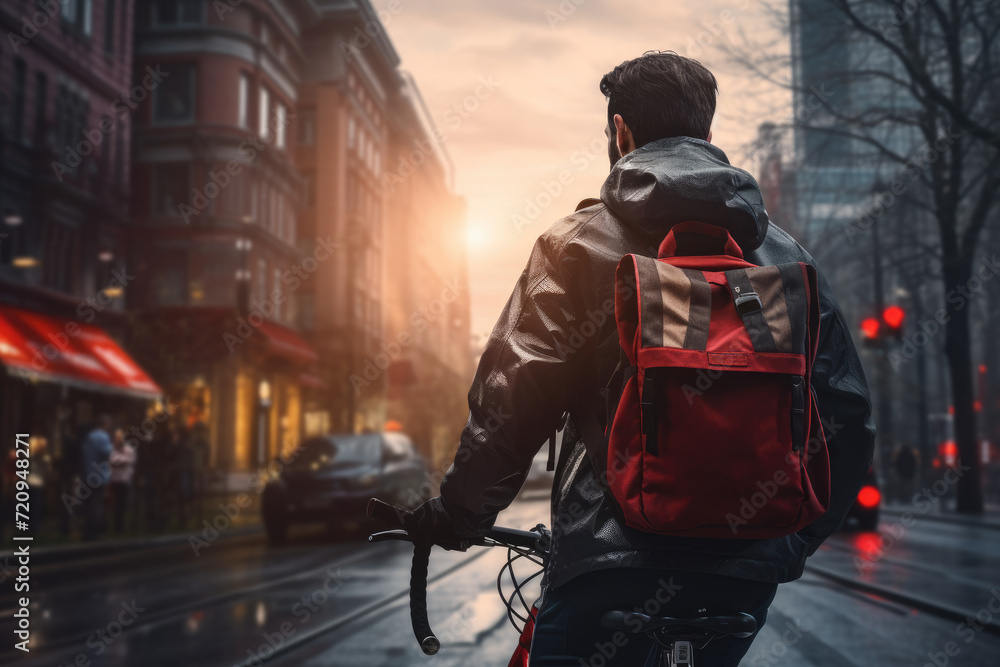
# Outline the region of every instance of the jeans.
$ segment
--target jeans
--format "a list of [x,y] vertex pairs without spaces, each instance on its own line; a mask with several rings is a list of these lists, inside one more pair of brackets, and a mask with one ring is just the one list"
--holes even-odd
[[[529,663],[531,667],[642,667],[656,642],[643,633],[634,634],[610,630],[601,625],[601,614],[610,609],[638,610],[651,615],[683,616],[720,615],[738,612],[749,613],[757,619],[757,632],[763,627],[768,609],[775,595],[777,584],[700,573],[653,569],[614,568],[594,571],[573,579],[557,589],[545,591],[533,637]],[[711,641],[703,650],[695,650],[695,667],[737,667],[757,633],[747,638],[728,637]]]

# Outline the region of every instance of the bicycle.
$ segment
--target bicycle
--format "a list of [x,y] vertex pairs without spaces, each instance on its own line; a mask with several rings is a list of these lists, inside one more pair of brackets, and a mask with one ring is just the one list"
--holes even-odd
[[[601,624],[608,629],[633,634],[644,633],[655,640],[644,667],[693,667],[696,653],[714,640],[729,636],[744,638],[751,636],[757,629],[756,619],[751,614],[741,613],[727,615],[687,617],[652,616],[629,610],[613,609],[602,614]],[[498,575],[498,591],[508,611],[508,617],[520,634],[519,643],[507,667],[527,667],[531,641],[538,609],[538,601],[529,606],[521,593],[523,586],[543,573],[547,562],[551,533],[544,525],[540,524],[530,531],[494,527],[483,536],[460,545],[465,549],[475,546],[508,548],[508,559]],[[371,534],[368,539],[371,543],[393,540],[414,542],[410,584],[410,601],[411,623],[415,637],[425,655],[435,655],[442,646],[430,627],[427,611],[427,575],[431,545],[415,543],[405,530],[395,529]],[[366,510],[369,517],[400,525],[406,512],[372,497]],[[514,572],[513,563],[520,558],[527,558],[542,568],[519,583]],[[509,597],[505,597],[501,586],[503,574],[509,569],[515,590]],[[514,609],[515,596],[525,611],[524,617]],[[524,623],[519,628],[514,618]]]

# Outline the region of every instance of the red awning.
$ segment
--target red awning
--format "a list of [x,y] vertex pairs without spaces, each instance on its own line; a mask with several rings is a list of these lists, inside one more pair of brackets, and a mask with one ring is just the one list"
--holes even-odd
[[121,392],[149,398],[159,397],[164,392],[101,328],[72,320],[63,319],[9,306],[0,306],[0,361],[10,372],[27,378],[80,386],[92,390]]
[[267,353],[284,358],[296,363],[307,365],[314,364],[318,361],[318,355],[294,330],[273,322],[265,321],[258,327],[260,332],[264,334],[267,340]]
[[299,377],[299,384],[301,387],[318,390],[326,390],[328,387],[325,381],[317,375],[307,372],[302,372]]

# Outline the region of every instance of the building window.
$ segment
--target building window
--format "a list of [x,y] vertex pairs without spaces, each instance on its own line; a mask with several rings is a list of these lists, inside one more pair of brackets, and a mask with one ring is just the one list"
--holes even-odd
[[55,290],[72,294],[75,286],[74,275],[76,266],[77,244],[77,231],[65,225],[56,223],[50,227],[46,236],[47,253],[43,263],[45,284]]
[[115,28],[116,8],[114,0],[106,0],[104,7],[104,48],[106,53],[113,54],[115,45]]
[[188,290],[187,271],[187,256],[183,251],[179,250],[157,248],[157,254],[161,264],[154,272],[153,285],[154,299],[157,305],[165,306],[170,305],[182,305],[187,303]]
[[261,85],[259,97],[258,120],[258,133],[260,138],[266,140],[269,136],[268,118],[270,102],[270,96],[269,91]]
[[154,90],[153,119],[154,124],[166,125],[171,124],[182,124],[192,122],[195,116],[195,69],[193,65],[171,65],[168,70],[169,74]]
[[280,103],[276,107],[276,126],[275,130],[276,134],[276,146],[282,149],[286,147],[286,135],[287,113],[286,107]]
[[255,216],[256,220],[264,226],[266,227],[268,222],[267,218],[269,207],[270,189],[266,183],[262,182],[260,189],[259,203],[258,216]]
[[285,228],[285,222],[284,195],[281,191],[276,192],[275,201],[276,213],[275,218],[274,233],[279,239],[284,240]]
[[158,0],[154,4],[152,15],[156,25],[164,25],[199,24],[203,22],[203,7],[205,3],[201,0]]
[[116,185],[124,189],[128,185],[124,182],[125,166],[125,145],[129,136],[127,130],[123,127],[120,131],[115,133],[114,177]]
[[191,177],[189,163],[165,163],[152,166],[152,214],[160,216],[176,217],[180,216],[179,205],[187,202],[191,192]]
[[258,268],[256,276],[256,284],[255,288],[256,294],[256,300],[259,305],[263,303],[267,295],[267,282],[268,278],[267,271],[267,262],[263,259],[258,259]]
[[72,27],[85,35],[90,36],[92,31],[92,0],[61,0],[61,17],[64,24]]
[[11,133],[14,138],[19,141],[24,139],[24,111],[26,92],[26,65],[24,60],[18,58],[14,60],[14,77],[12,97],[11,122]]
[[312,331],[315,326],[315,307],[313,295],[309,294],[299,294],[297,300],[298,323],[300,329],[304,331]]
[[[101,167],[102,177],[108,177],[113,179],[114,167],[112,162],[113,156],[113,149],[112,144],[116,133],[113,132],[108,135],[106,135],[99,149],[100,153]],[[98,127],[114,127],[114,121],[109,115],[103,115],[100,120]]]
[[298,134],[297,139],[299,144],[304,145],[315,145],[315,111],[311,109],[308,110],[300,110],[298,114]]
[[269,187],[269,208],[268,213],[269,219],[267,223],[267,228],[272,234],[278,235],[277,227],[278,223],[279,200],[280,194],[277,190],[273,190]]
[[258,218],[258,212],[259,188],[257,182],[252,182],[250,187],[249,208],[249,214],[248,212],[249,221],[256,221]]
[[73,92],[64,85],[60,85],[57,92],[56,105],[56,139],[59,145],[63,146],[76,143],[84,129],[89,113],[89,105],[81,96]]
[[[274,319],[279,322],[283,322],[284,318],[283,319],[282,307],[285,300],[283,299],[279,301],[275,299],[274,310]],[[273,271],[273,291],[277,292],[281,291],[281,270],[276,267]]]
[[250,79],[249,75],[242,72],[239,79],[238,102],[238,125],[245,128],[249,127],[248,112],[249,103]]
[[36,84],[35,99],[35,109],[34,126],[33,130],[36,142],[40,144],[46,143],[47,121],[47,77],[45,73],[41,72],[36,72],[35,79]]

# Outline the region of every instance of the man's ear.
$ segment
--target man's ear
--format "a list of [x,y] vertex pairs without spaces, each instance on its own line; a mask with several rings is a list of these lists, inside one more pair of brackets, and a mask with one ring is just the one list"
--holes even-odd
[[706,141],[709,143],[713,142],[712,141],[712,132],[710,129],[709,132],[706,138]]
[[623,157],[636,149],[634,139],[631,131],[625,123],[620,114],[615,114],[613,119],[616,127],[616,141],[619,154]]

